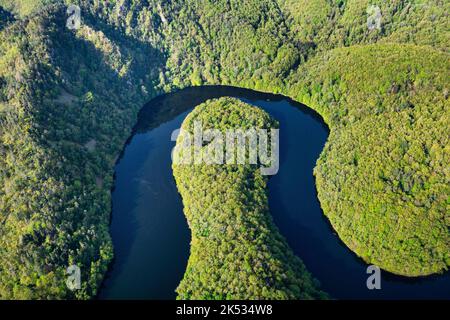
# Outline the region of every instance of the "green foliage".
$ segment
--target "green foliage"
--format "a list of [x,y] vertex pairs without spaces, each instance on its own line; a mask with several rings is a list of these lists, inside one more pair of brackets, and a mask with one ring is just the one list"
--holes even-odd
[[[0,33],[0,85],[1,120],[0,143],[0,213],[0,297],[23,299],[77,298],[82,299],[95,295],[112,256],[112,246],[109,232],[110,192],[114,160],[129,134],[140,106],[155,93],[152,77],[157,77],[156,64],[161,64],[159,52],[148,45],[117,34],[114,30],[89,24],[89,16],[85,15],[83,27],[75,33],[65,28],[65,11],[63,7],[52,7],[28,20],[18,22]],[[65,269],[72,264],[79,265],[82,273],[82,290],[71,292],[66,287]]]
[[[430,1],[422,0],[408,1],[400,0],[389,1],[377,0],[317,0],[313,1],[301,0],[279,0],[281,7],[286,14],[293,38],[300,42],[309,44],[313,47],[322,51],[337,47],[378,42],[387,42],[410,43],[433,46],[443,50],[448,50],[449,36],[449,23],[447,15],[450,8],[450,2],[435,0]],[[381,15],[381,30],[367,28],[367,19],[369,15],[367,11],[370,5],[380,7]]]
[[449,159],[448,139],[450,112],[448,101],[448,73],[450,66],[448,55],[427,47],[419,47],[412,45],[378,45],[358,46],[333,50],[313,59],[288,81],[292,84],[288,90],[292,96],[319,110],[331,127],[330,137],[315,169],[318,193],[323,210],[346,245],[368,262],[376,264],[391,272],[406,275],[424,275],[439,272],[448,268],[450,243],[448,207],[447,198],[450,193],[448,163],[443,159]]
[[[315,170],[318,193],[324,212],[346,244],[365,260],[392,272],[410,276],[430,274],[448,269],[450,262],[448,149],[449,116],[448,1],[416,1],[316,0],[312,1],[270,0],[189,0],[72,1],[81,5],[82,27],[76,31],[66,29],[66,7],[61,3],[43,6],[46,1],[0,1],[0,6],[25,19],[14,21],[0,13],[0,298],[88,298],[95,295],[113,253],[108,228],[114,162],[130,132],[140,107],[153,96],[190,85],[227,84],[273,92],[281,92],[309,105],[322,115],[330,127],[330,137]],[[67,291],[64,270],[73,262],[81,267],[83,288],[75,292]],[[382,13],[382,30],[368,31],[366,9],[369,4],[379,5]],[[248,188],[250,197],[263,194],[266,186]],[[293,261],[283,243],[283,254],[275,259],[289,263]],[[311,293],[308,279],[300,293],[288,297],[307,295]],[[266,211],[264,200],[259,199],[258,215]],[[277,231],[271,229],[266,238],[278,237]],[[235,211],[247,208],[249,203],[239,203]],[[266,217],[261,223],[271,226]]]
[[43,8],[47,5],[53,2],[55,2],[58,0],[0,0],[0,7],[3,7],[19,16],[24,17],[38,11]]
[[[192,235],[190,256],[186,272],[177,290],[179,299],[301,299],[322,298],[327,297],[318,290],[315,282],[308,273],[299,258],[295,256],[273,223],[269,212],[267,192],[267,177],[261,175],[258,165],[218,165],[210,165],[204,164],[174,164],[173,169],[178,189],[183,199],[184,209]],[[259,108],[248,105],[233,98],[223,98],[209,101],[196,107],[183,122],[182,129],[193,135],[195,121],[200,121],[204,129],[217,129],[225,135],[227,129],[238,129],[247,130],[253,128],[269,129],[277,127],[277,123],[266,113]],[[195,152],[206,152],[208,144]],[[176,144],[183,144],[183,139],[181,135]]]

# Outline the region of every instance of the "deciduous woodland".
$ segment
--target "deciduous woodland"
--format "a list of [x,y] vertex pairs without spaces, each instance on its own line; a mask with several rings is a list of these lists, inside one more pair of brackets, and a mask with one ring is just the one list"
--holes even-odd
[[[189,86],[212,84],[226,84],[286,95],[309,106],[321,114],[330,128],[330,137],[315,167],[318,195],[323,211],[345,244],[366,262],[376,264],[386,271],[406,276],[428,275],[446,271],[450,265],[450,177],[448,169],[450,120],[449,95],[449,3],[444,1],[292,0],[176,0],[168,2],[160,0],[72,1],[81,7],[81,27],[75,31],[66,28],[67,6],[63,1],[0,0],[0,297],[17,299],[90,298],[96,294],[114,253],[108,228],[114,163],[131,131],[140,108],[154,96]],[[287,295],[278,295],[273,287],[267,294],[271,297],[320,297],[298,259],[288,254],[277,260],[302,273],[287,276],[296,284]],[[83,289],[71,292],[65,285],[65,269],[74,263],[81,267]],[[381,29],[367,27],[368,5],[378,5],[382,14]],[[181,298],[195,297],[197,293],[182,282],[178,290]],[[284,246],[275,231],[265,236]],[[204,297],[223,297],[223,292],[207,292]],[[198,277],[194,269],[186,277]],[[250,189],[260,194],[264,188]],[[265,219],[257,223],[272,225]]]
[[[300,299],[323,298],[327,296],[318,290],[317,284],[307,272],[299,258],[295,256],[273,223],[269,210],[267,191],[267,176],[262,175],[258,164],[250,164],[247,160],[245,164],[193,164],[174,163],[173,170],[178,189],[183,199],[184,210],[192,235],[190,256],[184,277],[177,290],[178,299]],[[225,136],[227,130],[234,129],[245,130],[278,128],[278,123],[262,110],[233,98],[219,98],[197,106],[184,121],[181,129],[190,134],[194,134],[195,123],[201,123],[204,130],[217,129]],[[184,141],[187,133],[179,135],[176,154],[181,158],[188,152],[204,155],[211,154],[211,142],[205,146],[185,148]],[[247,159],[249,153],[246,149]]]

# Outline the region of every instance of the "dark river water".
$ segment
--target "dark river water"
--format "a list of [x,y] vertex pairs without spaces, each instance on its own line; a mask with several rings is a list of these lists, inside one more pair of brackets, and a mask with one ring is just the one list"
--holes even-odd
[[301,258],[312,275],[320,281],[322,289],[336,299],[387,299],[450,298],[450,274],[412,279],[382,272],[381,290],[369,290],[366,285],[368,266],[348,249],[339,239],[323,214],[318,201],[313,174],[313,169],[328,136],[328,129],[319,116],[308,108],[285,97],[230,87],[218,86],[187,88],[176,93],[161,96],[149,102],[141,111],[133,135],[128,142],[115,168],[115,186],[112,196],[113,206],[111,231],[115,252],[115,259],[100,291],[99,299],[175,299],[175,290],[183,276],[189,255],[190,232],[182,209],[182,202],[173,179],[171,165],[171,151],[175,144],[171,139],[172,132],[179,127],[192,108],[208,99],[229,96],[238,98],[245,102],[261,107],[280,122],[280,171],[269,180],[269,204],[274,221],[296,254]]

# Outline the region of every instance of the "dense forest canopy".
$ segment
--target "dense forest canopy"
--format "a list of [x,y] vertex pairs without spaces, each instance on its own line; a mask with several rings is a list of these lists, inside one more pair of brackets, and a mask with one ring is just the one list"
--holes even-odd
[[447,55],[429,48],[410,45],[382,44],[335,49],[322,56],[312,59],[296,74],[289,79],[290,86],[287,92],[321,112],[332,129],[325,148],[318,161],[315,171],[317,187],[323,211],[347,246],[368,262],[378,265],[391,272],[409,275],[420,275],[434,273],[447,268],[450,256],[448,197],[450,193],[448,166],[449,152],[448,146],[450,111],[447,98],[449,60]]
[[[447,270],[450,264],[449,174],[448,170],[450,118],[449,97],[449,3],[445,1],[287,0],[179,0],[167,2],[159,0],[73,1],[81,6],[82,26],[76,30],[66,28],[67,8],[63,1],[0,0],[0,202],[0,298],[88,298],[96,295],[113,253],[108,227],[114,163],[135,122],[139,108],[153,96],[191,85],[228,84],[287,95],[319,112],[330,126],[330,136],[315,171],[319,199],[325,214],[347,246],[366,261],[394,273],[410,276],[426,275]],[[65,270],[72,263],[81,267],[82,290],[69,291],[65,283]],[[370,30],[367,26],[368,6],[380,7],[381,27]]]
[[[269,211],[267,189],[267,176],[262,175],[258,164],[249,164],[249,152],[247,148],[245,164],[217,164],[211,165],[203,161],[198,165],[174,161],[173,170],[178,189],[183,199],[184,210],[192,235],[190,256],[184,277],[177,290],[179,299],[300,299],[323,298],[327,296],[318,290],[316,283],[307,272],[300,259],[295,256],[273,223]],[[180,128],[192,136],[196,133],[194,127],[200,125],[204,132],[210,129],[218,130],[225,137],[228,130],[252,130],[278,128],[278,123],[262,110],[233,98],[214,99],[197,106],[187,117]],[[177,140],[177,147],[181,147],[177,154],[188,153],[198,153],[204,157],[210,154],[212,141],[204,146],[186,148],[184,142],[187,137],[181,133]]]

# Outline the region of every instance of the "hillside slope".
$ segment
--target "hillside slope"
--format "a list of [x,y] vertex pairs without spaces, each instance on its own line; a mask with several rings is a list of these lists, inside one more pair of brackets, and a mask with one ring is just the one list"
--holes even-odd
[[428,47],[393,44],[366,45],[332,50],[311,60],[289,79],[288,94],[314,108],[322,114],[331,128],[330,136],[315,169],[316,180],[319,197],[323,211],[346,245],[366,261],[377,265],[391,272],[410,276],[431,274],[446,269],[450,264],[450,244],[448,202],[450,174],[448,170],[449,148],[450,110],[448,102],[448,77],[450,66],[448,55]]
[[228,130],[236,130],[265,129],[278,128],[278,123],[264,111],[234,98],[221,98],[208,101],[196,107],[186,118],[181,127],[183,133],[178,137],[175,158],[179,157],[179,162],[175,161],[172,166],[177,187],[183,199],[184,210],[192,235],[190,255],[185,274],[177,289],[178,299],[309,299],[326,298],[299,258],[295,256],[273,222],[269,210],[267,181],[268,177],[261,174],[260,165],[186,164],[193,152],[201,154],[207,159],[213,152],[210,144],[200,148],[186,148],[185,139],[194,134],[194,127],[200,123],[202,130],[216,129],[225,136]]
[[[440,1],[427,1],[426,11],[400,0],[381,6],[385,21],[393,21],[381,30],[366,31],[365,1],[310,1],[300,17],[292,1],[255,0],[237,1],[178,0],[169,2],[156,0],[108,2],[92,0],[79,2],[82,9],[82,27],[74,32],[66,28],[66,8],[62,3],[18,12],[23,18],[0,31],[0,259],[0,298],[88,298],[95,295],[113,253],[108,228],[114,162],[131,130],[140,107],[153,96],[190,85],[211,84],[229,84],[273,92],[282,92],[315,109],[324,117],[331,130],[330,138],[315,170],[319,195],[324,212],[347,245],[365,260],[392,272],[409,276],[430,274],[448,269],[449,262],[448,163],[449,106],[448,101],[448,23],[446,5]],[[71,264],[80,265],[83,287],[75,293],[66,289],[65,270]]]

